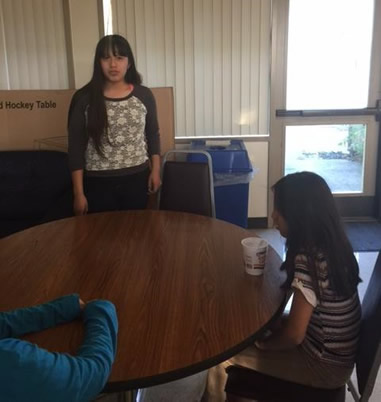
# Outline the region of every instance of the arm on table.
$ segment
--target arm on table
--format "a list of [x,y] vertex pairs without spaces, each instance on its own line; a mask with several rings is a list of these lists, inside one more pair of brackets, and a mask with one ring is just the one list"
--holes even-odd
[[5,339],[0,342],[0,370],[3,374],[0,378],[0,387],[3,401],[15,402],[27,400],[45,402],[87,401],[95,397],[103,388],[109,376],[116,352],[117,330],[118,325],[115,309],[112,303],[105,301],[95,301],[87,304],[83,312],[85,325],[85,338],[76,356],[59,353],[51,353],[28,342],[15,339]]
[[7,312],[0,312],[0,339],[11,337],[17,337],[28,333],[40,331],[75,319],[79,316],[81,312],[79,300],[79,295],[74,294],[72,295],[64,296],[44,304],[26,308],[22,308]]
[[307,301],[300,290],[295,290],[290,312],[289,316],[283,321],[281,327],[263,341],[257,341],[256,345],[259,349],[266,350],[280,350],[289,349],[295,347],[303,342],[314,307],[310,304]]

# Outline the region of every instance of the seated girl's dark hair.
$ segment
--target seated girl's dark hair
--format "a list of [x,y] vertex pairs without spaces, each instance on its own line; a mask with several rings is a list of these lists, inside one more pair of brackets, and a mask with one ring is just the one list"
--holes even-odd
[[[360,281],[358,264],[354,256],[352,247],[347,237],[331,191],[323,178],[313,172],[301,172],[288,175],[282,178],[273,186],[274,196],[274,208],[285,220],[287,224],[287,234],[286,245],[287,253],[286,260],[283,265],[287,272],[288,278],[285,285],[290,286],[294,273],[294,262],[296,254],[303,254],[307,256],[309,266],[315,266],[318,255],[321,251],[327,262],[330,285],[340,296],[347,297],[353,295]],[[317,277],[317,270],[311,270],[311,275],[318,297],[321,293]]]

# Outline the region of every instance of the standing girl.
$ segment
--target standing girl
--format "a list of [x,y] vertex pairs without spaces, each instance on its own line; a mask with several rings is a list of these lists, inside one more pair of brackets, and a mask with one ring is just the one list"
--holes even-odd
[[160,140],[155,101],[152,92],[141,84],[142,80],[135,66],[134,57],[128,41],[119,35],[110,35],[102,38],[96,48],[94,60],[93,74],[90,82],[74,94],[69,111],[69,162],[72,173],[74,200],[73,208],[75,215],[83,215],[87,213],[114,210],[145,209],[148,199],[148,193],[157,191],[160,186]]
[[[285,176],[273,186],[274,196],[274,211],[272,216],[275,226],[286,239],[286,259],[282,266],[288,274],[284,287],[294,293],[290,313],[268,337],[257,342],[230,360],[211,370],[210,380],[220,384],[209,391],[210,397],[208,401],[224,400],[221,395],[226,376],[222,368],[234,363],[242,365],[271,376],[297,383],[322,388],[336,388],[345,384],[353,370],[360,327],[361,311],[356,285],[360,282],[358,265],[344,230],[331,192],[325,181],[319,176],[310,172],[302,172]],[[227,400],[242,401],[246,399],[228,396]]]

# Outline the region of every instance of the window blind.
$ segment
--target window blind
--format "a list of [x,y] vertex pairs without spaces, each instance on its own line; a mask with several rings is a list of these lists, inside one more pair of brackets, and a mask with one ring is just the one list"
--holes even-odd
[[174,87],[175,98],[176,136],[222,136],[267,134],[269,122],[269,88],[271,43],[270,39],[271,21],[271,0],[112,0],[112,9],[113,31],[126,37],[131,45],[135,56],[138,70],[143,76],[144,84],[150,87],[170,86]]
[[64,23],[64,16],[62,0],[0,0],[0,89],[63,89],[68,88],[68,70]]

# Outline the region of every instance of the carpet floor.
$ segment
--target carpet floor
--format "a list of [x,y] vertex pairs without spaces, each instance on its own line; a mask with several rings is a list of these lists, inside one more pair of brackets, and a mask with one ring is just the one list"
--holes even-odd
[[353,222],[349,223],[345,223],[346,232],[354,250],[359,252],[362,251],[377,251],[381,250],[381,224],[377,222]]

